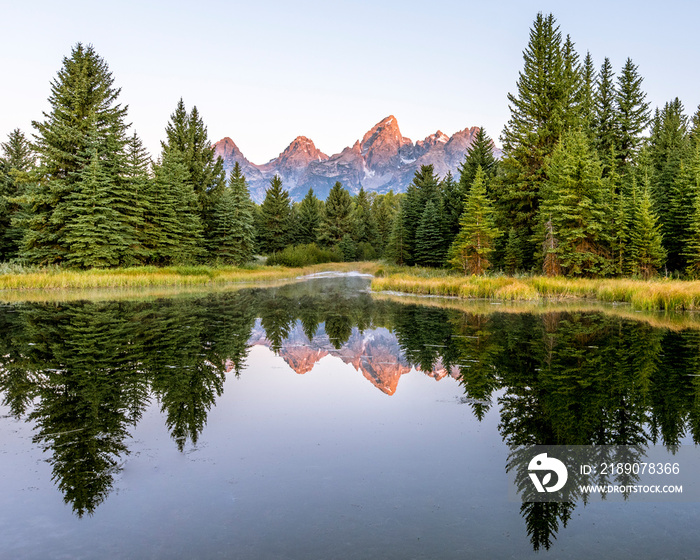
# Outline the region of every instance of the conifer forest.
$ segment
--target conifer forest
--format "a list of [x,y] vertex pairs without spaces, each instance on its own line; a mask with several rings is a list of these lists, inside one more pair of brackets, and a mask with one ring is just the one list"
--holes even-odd
[[107,64],[91,45],[75,44],[50,85],[49,110],[34,122],[31,133],[15,129],[2,144],[0,163],[0,262],[85,269],[149,265],[198,264],[246,264],[259,255],[267,256],[267,263],[294,266],[324,262],[384,259],[400,265],[451,268],[466,275],[530,273],[576,277],[663,277],[696,278],[700,276],[700,108],[693,113],[677,97],[654,109],[646,100],[643,76],[630,57],[619,70],[579,49],[551,15],[539,14],[533,22],[515,88],[506,96],[511,116],[498,137],[504,151],[500,159],[494,155],[494,140],[481,127],[456,176],[439,177],[431,165],[419,168],[406,193],[352,192],[338,181],[324,202],[311,189],[301,202],[293,202],[279,177],[274,177],[260,206],[251,201],[246,180],[238,164],[228,175],[216,155],[201,114],[181,99],[174,107],[157,155],[149,154],[128,122],[128,114]]

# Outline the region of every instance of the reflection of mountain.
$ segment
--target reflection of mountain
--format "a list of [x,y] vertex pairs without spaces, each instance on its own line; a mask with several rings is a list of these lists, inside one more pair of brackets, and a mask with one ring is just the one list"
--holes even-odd
[[[331,340],[325,331],[325,324],[321,323],[311,341],[305,334],[301,322],[297,321],[286,339],[282,342],[279,354],[298,375],[310,372],[321,358],[329,355],[339,357],[345,364],[350,364],[375,386],[388,395],[394,395],[401,376],[411,371],[412,367],[402,352],[395,334],[385,328],[377,328],[361,330],[353,326],[351,337],[337,350],[333,345]],[[266,332],[258,319],[247,344],[272,347],[272,343],[266,338]],[[425,373],[438,381],[448,375],[447,370],[439,360],[434,369]],[[456,379],[459,375],[459,369],[454,367],[450,373]],[[415,368],[420,372],[420,366]]]

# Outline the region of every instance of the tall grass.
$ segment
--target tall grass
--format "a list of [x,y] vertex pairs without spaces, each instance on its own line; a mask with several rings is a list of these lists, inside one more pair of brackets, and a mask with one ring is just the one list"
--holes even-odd
[[202,287],[247,282],[263,282],[290,279],[327,270],[338,271],[359,270],[365,272],[373,272],[376,268],[375,263],[328,263],[323,265],[289,268],[278,266],[263,266],[243,267],[223,266],[217,267],[199,266],[155,267],[149,266],[117,269],[71,270],[56,267],[46,268],[27,268],[17,267],[0,269],[0,290],[37,290],[116,288],[144,288],[158,286]]
[[371,286],[374,291],[389,291],[413,294],[448,296],[464,298],[483,298],[501,300],[521,300],[587,298],[608,302],[622,302],[631,304],[635,309],[676,311],[700,309],[700,281],[662,280],[647,281],[631,279],[577,279],[558,277],[512,277],[500,276],[468,277],[445,274],[441,276],[431,276],[422,270],[411,270],[381,269],[382,276],[374,279]]

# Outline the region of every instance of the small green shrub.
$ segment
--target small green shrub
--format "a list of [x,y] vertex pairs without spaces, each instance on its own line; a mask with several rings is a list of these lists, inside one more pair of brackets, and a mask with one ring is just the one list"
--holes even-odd
[[319,248],[315,243],[304,245],[289,246],[280,252],[274,253],[267,258],[267,265],[271,266],[280,265],[290,267],[300,267],[331,262],[339,262],[343,260],[342,256],[333,250]]

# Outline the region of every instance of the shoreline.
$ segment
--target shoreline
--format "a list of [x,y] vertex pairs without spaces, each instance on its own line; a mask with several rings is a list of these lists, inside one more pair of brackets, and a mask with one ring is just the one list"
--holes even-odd
[[445,275],[437,277],[429,271],[418,269],[409,271],[390,272],[372,279],[371,289],[377,293],[392,292],[418,296],[438,296],[462,299],[480,299],[505,302],[510,301],[535,302],[542,301],[568,301],[585,300],[609,303],[628,303],[632,309],[651,311],[700,311],[700,281],[659,279],[651,280],[639,280],[626,278],[586,279],[535,276],[531,277],[518,277],[498,276],[470,277]]
[[30,269],[25,272],[13,272],[0,274],[0,301],[10,302],[67,299],[90,298],[91,294],[100,297],[118,296],[135,297],[157,293],[173,295],[180,291],[188,292],[253,284],[268,285],[296,280],[302,277],[321,273],[346,272],[355,271],[372,274],[380,266],[373,262],[351,262],[347,263],[327,263],[296,268],[263,265],[247,268],[224,266],[139,267],[116,269],[73,270],[56,268]]

